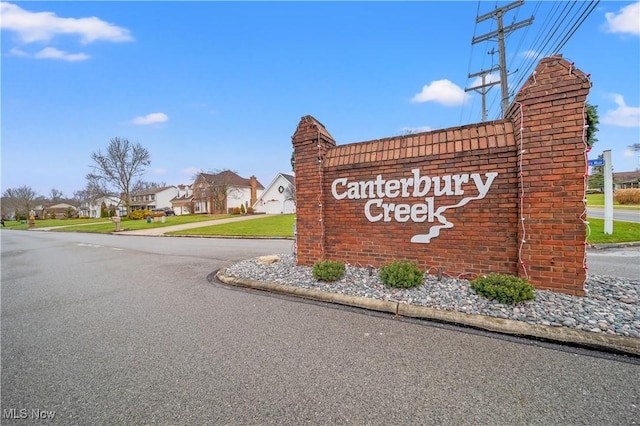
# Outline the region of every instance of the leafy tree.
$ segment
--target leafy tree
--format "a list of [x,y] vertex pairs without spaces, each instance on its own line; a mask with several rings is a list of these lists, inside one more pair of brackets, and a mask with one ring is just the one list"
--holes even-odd
[[[597,189],[603,192],[604,186],[604,166],[592,166],[591,173],[588,180],[588,189]],[[602,159],[603,155],[602,154],[597,157]]]
[[292,152],[290,160],[291,164],[292,171],[296,172],[295,171],[295,159],[294,152]]
[[123,201],[129,214],[131,201],[130,196],[135,179],[143,174],[151,162],[148,150],[138,143],[132,143],[126,138],[114,137],[110,142],[105,153],[98,151],[91,154],[91,158],[94,162],[93,171],[86,176],[90,190],[94,195],[120,197]]
[[587,118],[587,145],[591,147],[599,140],[594,136],[598,130],[599,119],[596,105],[587,104],[587,110],[586,108]]

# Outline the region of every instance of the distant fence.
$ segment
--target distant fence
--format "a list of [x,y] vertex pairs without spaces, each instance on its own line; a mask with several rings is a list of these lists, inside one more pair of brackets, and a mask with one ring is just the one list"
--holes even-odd
[[297,206],[297,252],[299,265],[310,265],[323,259],[340,260],[353,264],[379,266],[394,259],[409,259],[432,273],[441,272],[453,276],[472,277],[493,272],[515,274],[529,278],[536,287],[582,296],[586,277],[585,242],[586,99],[591,85],[587,76],[561,57],[555,56],[542,60],[516,97],[505,119],[453,128],[338,146],[324,126],[310,115],[302,118],[293,137]]

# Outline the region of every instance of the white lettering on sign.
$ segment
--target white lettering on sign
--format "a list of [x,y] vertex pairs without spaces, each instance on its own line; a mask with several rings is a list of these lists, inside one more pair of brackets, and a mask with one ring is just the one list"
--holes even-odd
[[[454,227],[453,223],[449,222],[443,214],[446,210],[463,206],[471,201],[484,198],[498,174],[497,172],[489,172],[484,174],[485,181],[479,173],[441,176],[422,176],[419,169],[411,169],[411,177],[385,180],[380,173],[374,180],[364,181],[350,181],[346,178],[338,178],[333,181],[331,187],[331,193],[336,200],[348,199],[353,200],[368,199],[364,205],[364,214],[369,222],[401,222],[432,223],[437,221],[439,225],[431,226],[427,234],[419,234],[412,237],[411,242],[418,243],[429,243],[432,238],[439,236],[440,230]],[[435,207],[435,199],[444,196],[462,196],[470,182],[477,191],[477,195],[465,197],[454,205]],[[387,202],[383,199],[408,198],[421,198],[425,200],[414,204]]]

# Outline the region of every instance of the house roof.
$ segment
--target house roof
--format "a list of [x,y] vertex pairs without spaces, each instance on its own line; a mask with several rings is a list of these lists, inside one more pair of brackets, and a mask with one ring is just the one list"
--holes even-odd
[[613,180],[618,183],[622,183],[637,182],[640,180],[640,171],[633,171],[631,172],[621,172],[613,173]]
[[[201,177],[208,183],[214,185],[225,185],[239,187],[251,187],[251,179],[243,178],[232,171],[226,170],[219,173],[214,174],[206,173],[202,173],[198,176]],[[264,189],[264,187],[256,178],[257,185],[257,189]]]
[[131,194],[132,196],[135,195],[135,196],[142,195],[148,195],[157,194],[167,189],[172,188],[176,188],[173,186],[165,186],[163,187],[149,188],[149,189],[141,191],[137,191],[137,192]]
[[295,177],[292,175],[281,173],[280,173],[284,178],[288,180],[291,184],[295,186]]

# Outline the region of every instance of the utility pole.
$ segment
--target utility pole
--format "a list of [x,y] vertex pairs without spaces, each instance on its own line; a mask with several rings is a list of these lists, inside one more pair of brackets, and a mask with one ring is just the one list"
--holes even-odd
[[[492,32],[472,39],[472,44],[474,44],[497,37],[499,54],[499,61],[501,92],[501,100],[502,116],[504,116],[508,107],[509,99],[508,91],[506,57],[504,38],[506,34],[531,24],[534,18],[533,16],[526,20],[504,27],[503,20],[504,13],[508,11],[521,6],[524,4],[524,0],[519,0],[505,6],[498,8],[491,12],[476,18],[476,23],[492,18],[497,19],[498,29]],[[478,86],[475,88],[480,88],[484,86]]]
[[486,95],[492,86],[500,83],[500,81],[497,81],[486,83],[486,76],[492,72],[498,70],[500,67],[493,67],[493,68],[468,75],[469,78],[481,76],[482,80],[482,84],[480,85],[465,89],[465,92],[468,92],[472,90],[476,91],[482,95],[482,121],[485,122],[487,118],[486,101]]

